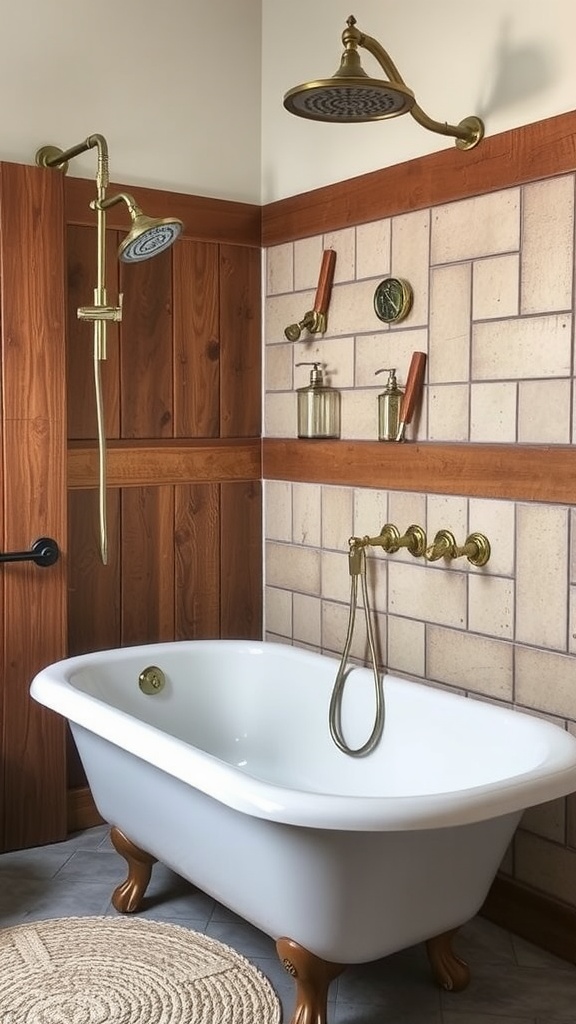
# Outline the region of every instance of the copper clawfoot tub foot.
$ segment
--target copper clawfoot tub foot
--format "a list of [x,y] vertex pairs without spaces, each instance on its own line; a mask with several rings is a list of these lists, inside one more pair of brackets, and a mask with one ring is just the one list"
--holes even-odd
[[115,826],[110,829],[110,839],[117,852],[128,862],[128,875],[125,881],[114,890],[111,900],[114,907],[119,913],[133,913],[139,909],[146,890],[150,880],[152,868],[156,859],[138,847]]
[[326,1024],[327,998],[330,982],[345,970],[345,965],[332,963],[321,959],[291,939],[282,936],[275,944],[279,958],[285,969],[296,981],[296,1005],[290,1024]]
[[447,991],[459,992],[466,988],[470,980],[470,971],[467,963],[455,954],[452,948],[452,940],[458,929],[452,929],[431,939],[426,942],[426,950],[429,962],[436,980],[441,987]]

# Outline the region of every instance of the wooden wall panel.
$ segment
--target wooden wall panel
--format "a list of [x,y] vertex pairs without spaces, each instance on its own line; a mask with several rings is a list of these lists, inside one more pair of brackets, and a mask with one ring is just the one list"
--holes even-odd
[[172,250],[168,250],[151,259],[131,265],[122,264],[121,287],[124,297],[122,322],[120,328],[121,392],[121,436],[125,438],[146,437],[152,438],[171,437],[173,433],[173,352],[172,327]]
[[220,245],[220,258],[221,416],[220,435],[227,438],[261,436],[261,256],[259,251],[243,247]]
[[197,639],[218,638],[220,634],[220,487],[216,484],[199,484],[175,487],[175,555],[176,639]]
[[221,636],[225,638],[262,638],[262,588],[263,584],[261,503],[262,489],[260,480],[247,483],[227,483],[221,485],[221,532],[222,540],[221,563]]
[[219,247],[215,244],[182,240],[174,249],[174,423],[174,437],[214,438],[219,436],[219,388],[220,366],[219,321]]
[[[166,191],[133,185],[111,182],[110,195],[123,191],[131,194],[147,215],[162,217],[170,215],[180,218],[184,224],[183,237],[206,241],[227,242],[237,245],[247,245],[259,249],[261,242],[261,207],[257,205]],[[89,208],[95,194],[94,181],[68,176],[64,182],[66,209],[66,223],[93,225],[94,212]],[[124,204],[119,204],[107,210],[107,224],[126,234],[129,228],[129,218]]]
[[121,502],[122,517],[121,534],[122,583],[121,638],[123,645],[128,645],[174,639],[175,618],[174,597],[174,498],[173,487],[130,488],[122,491]]
[[52,536],[62,549],[62,557],[55,565],[43,569],[31,563],[13,563],[0,566],[1,584],[4,590],[2,633],[4,637],[3,661],[0,666],[1,732],[2,848],[13,849],[64,838],[66,818],[65,761],[65,721],[30,699],[29,688],[32,677],[41,668],[65,655],[66,594],[65,379],[65,341],[63,196],[61,177],[38,169],[9,163],[0,165],[0,267],[2,322],[1,364],[3,444],[0,492],[3,508],[3,531],[0,542],[2,551],[25,550],[39,537]]
[[[93,345],[94,330],[92,323],[78,320],[77,307],[93,305],[96,280],[96,250],[97,238],[95,228],[71,226],[67,230],[67,275],[68,279],[67,300],[67,407],[68,437],[76,439],[93,438],[97,436],[96,404],[94,394]],[[111,321],[107,326],[107,358],[101,365],[105,426],[107,437],[119,438],[119,325]],[[116,251],[118,243],[117,232],[108,229],[106,239],[106,275],[109,304],[117,304],[119,291],[119,275]]]
[[109,488],[107,496],[107,518],[109,545],[108,565],[104,566],[101,562],[99,548],[98,498],[96,490],[69,490],[68,503],[69,508],[68,621],[68,652],[71,656],[89,651],[115,648],[121,645],[120,617],[120,493],[118,488]]

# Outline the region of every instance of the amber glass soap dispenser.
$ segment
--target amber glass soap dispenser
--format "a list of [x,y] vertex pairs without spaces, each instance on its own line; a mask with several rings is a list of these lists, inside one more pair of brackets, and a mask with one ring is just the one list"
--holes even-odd
[[376,371],[375,375],[384,372],[389,374],[385,389],[378,397],[378,438],[382,441],[396,441],[400,423],[400,410],[404,392],[398,386],[395,368],[390,369],[384,368]]
[[298,417],[298,438],[340,438],[340,413],[341,399],[340,392],[324,383],[321,362],[298,362],[296,366],[307,365],[312,366],[309,385],[305,387],[297,389]]

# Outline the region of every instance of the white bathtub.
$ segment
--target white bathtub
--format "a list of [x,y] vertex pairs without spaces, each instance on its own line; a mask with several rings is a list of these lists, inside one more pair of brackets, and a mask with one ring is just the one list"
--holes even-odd
[[[161,861],[274,938],[285,936],[323,960],[343,964],[372,960],[453,929],[477,914],[524,808],[576,790],[576,738],[543,720],[388,675],[385,680],[386,722],[383,740],[370,756],[355,760],[338,751],[330,739],[327,712],[338,661],[284,645],[246,641],[193,641],[119,649],[72,658],[43,669],[32,682],[32,697],[69,719],[96,803],[104,819],[121,830],[136,847]],[[341,719],[350,745],[362,743],[372,727],[372,675],[367,669],[354,669],[349,677]],[[163,692],[148,697],[139,690],[138,674],[151,663],[163,669],[167,681]]]

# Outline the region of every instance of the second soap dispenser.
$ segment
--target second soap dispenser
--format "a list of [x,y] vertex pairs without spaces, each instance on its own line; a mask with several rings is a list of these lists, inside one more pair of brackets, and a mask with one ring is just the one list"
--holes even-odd
[[298,438],[340,438],[340,413],[341,399],[340,392],[324,383],[321,362],[296,362],[296,366],[307,365],[312,366],[309,385],[305,387],[297,389],[298,415]]
[[375,371],[375,375],[384,372],[389,374],[385,389],[378,397],[378,438],[382,441],[396,441],[400,423],[400,414],[403,392],[399,387],[396,376],[396,369],[383,368]]

